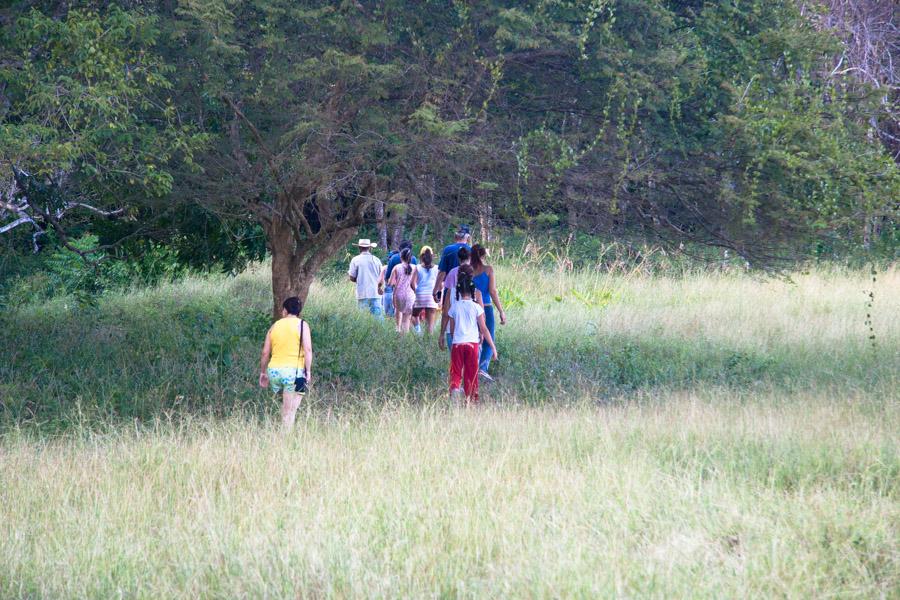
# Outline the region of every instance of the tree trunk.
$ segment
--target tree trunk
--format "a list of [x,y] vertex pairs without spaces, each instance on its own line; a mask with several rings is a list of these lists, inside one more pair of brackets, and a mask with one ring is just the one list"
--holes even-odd
[[312,280],[301,280],[298,257],[296,252],[293,234],[288,226],[274,226],[270,229],[269,242],[272,258],[273,317],[276,319],[281,317],[282,302],[289,297],[296,296],[305,301]]
[[285,299],[294,296],[299,297],[303,302],[307,297],[313,277],[303,277],[301,272],[292,267],[293,261],[290,255],[272,253],[272,261],[273,318],[281,318],[282,303]]
[[281,317],[282,302],[289,297],[296,296],[305,304],[315,275],[323,263],[333,256],[341,247],[346,245],[358,232],[358,226],[348,226],[329,232],[322,231],[311,237],[301,237],[286,224],[274,223],[267,228],[267,235],[272,258],[273,317],[277,319]]
[[484,195],[479,205],[478,215],[481,238],[483,243],[490,243],[492,240],[492,207],[487,198]]
[[391,244],[391,249],[398,249],[400,244],[403,240],[404,230],[405,213],[397,219],[393,229]]
[[863,223],[863,239],[862,241],[864,250],[868,252],[871,248],[873,236],[873,231],[874,219],[868,213],[864,216]]
[[567,214],[567,224],[570,235],[579,230],[580,218],[577,200],[575,199],[572,187],[567,185],[564,191],[564,196],[566,204]]
[[387,233],[387,224],[385,218],[385,205],[384,201],[377,201],[375,204],[376,218],[379,234],[379,243],[382,248],[387,249],[388,240]]

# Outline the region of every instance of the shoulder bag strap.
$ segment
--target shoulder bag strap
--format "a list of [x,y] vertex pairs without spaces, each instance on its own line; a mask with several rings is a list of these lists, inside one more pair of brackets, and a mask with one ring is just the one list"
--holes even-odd
[[[299,327],[299,345],[298,358],[296,370],[299,371],[300,365],[300,359],[303,355],[304,320],[301,317]],[[305,371],[304,374],[305,377]]]

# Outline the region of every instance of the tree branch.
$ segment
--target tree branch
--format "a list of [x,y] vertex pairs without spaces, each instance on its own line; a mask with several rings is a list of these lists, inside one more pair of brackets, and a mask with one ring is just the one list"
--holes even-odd
[[268,147],[262,137],[259,131],[256,127],[245,115],[234,101],[227,96],[223,96],[224,101],[229,105],[237,117],[241,119],[248,128],[262,151],[267,157],[268,165],[274,178],[281,184],[281,180],[277,166],[278,158]]
[[32,219],[28,216],[24,216],[12,222],[0,227],[0,234],[5,233],[11,230],[20,225],[27,223],[31,223],[36,225]]

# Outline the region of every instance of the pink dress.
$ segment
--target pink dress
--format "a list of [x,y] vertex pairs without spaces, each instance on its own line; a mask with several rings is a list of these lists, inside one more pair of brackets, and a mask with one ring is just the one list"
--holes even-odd
[[406,265],[402,263],[393,268],[391,280],[394,279],[394,296],[397,312],[411,315],[415,300],[415,294],[410,284],[415,268],[413,268],[408,275],[406,272]]

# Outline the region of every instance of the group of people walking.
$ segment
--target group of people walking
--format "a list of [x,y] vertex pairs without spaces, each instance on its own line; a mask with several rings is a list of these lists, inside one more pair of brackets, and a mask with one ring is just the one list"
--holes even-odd
[[[489,369],[492,361],[499,358],[494,338],[496,320],[505,325],[506,317],[498,295],[493,267],[487,264],[487,250],[479,244],[472,245],[469,227],[460,226],[452,243],[442,250],[437,265],[432,247],[423,246],[415,257],[410,241],[402,241],[397,250],[390,253],[385,264],[371,251],[378,246],[368,239],[360,239],[356,245],[360,253],[349,262],[348,277],[355,284],[358,307],[383,320],[386,315],[395,319],[397,331],[402,335],[410,331],[434,333],[439,311],[441,316],[438,339],[439,348],[450,351],[449,387],[452,400],[478,402],[479,378],[492,381]],[[300,316],[303,303],[295,297],[284,300],[282,316],[267,332],[261,356],[259,384],[283,395],[282,418],[285,426],[291,426],[298,406],[312,377],[312,344],[309,326]]]
[[506,319],[497,291],[493,268],[487,262],[487,250],[480,244],[472,245],[469,227],[460,226],[453,242],[442,250],[438,264],[434,265],[435,255],[431,246],[423,246],[416,258],[410,241],[402,241],[397,250],[389,253],[386,265],[371,251],[378,246],[369,239],[360,239],[356,245],[360,253],[351,260],[347,276],[355,284],[358,307],[379,318],[394,317],[398,333],[404,334],[413,329],[420,333],[434,333],[438,311],[441,315],[438,343],[442,349],[449,348],[451,356],[450,375],[451,396],[464,394],[469,401],[478,401],[478,378],[493,380],[489,372],[490,362],[498,358],[494,338],[497,318],[505,325]]

